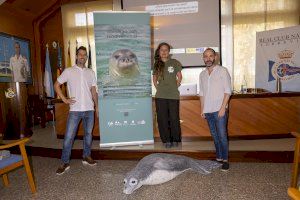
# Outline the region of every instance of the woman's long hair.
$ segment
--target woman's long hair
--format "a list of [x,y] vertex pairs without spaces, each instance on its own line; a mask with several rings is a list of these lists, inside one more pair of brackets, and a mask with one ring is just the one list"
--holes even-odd
[[158,77],[160,77],[164,78],[163,72],[164,72],[165,63],[161,60],[159,53],[160,53],[160,48],[163,46],[167,46],[169,50],[169,52],[171,48],[169,44],[164,42],[162,43],[160,43],[157,48],[155,52],[154,59],[155,60],[154,65],[154,70],[157,71]]

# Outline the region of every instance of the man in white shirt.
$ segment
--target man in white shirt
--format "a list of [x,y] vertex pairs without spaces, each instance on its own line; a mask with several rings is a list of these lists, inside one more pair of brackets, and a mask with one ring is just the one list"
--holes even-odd
[[[60,175],[70,168],[69,164],[73,142],[77,131],[78,125],[81,120],[83,121],[84,132],[83,151],[83,158],[82,163],[88,165],[93,166],[97,164],[91,157],[92,133],[93,128],[94,124],[94,110],[96,110],[96,114],[98,118],[98,97],[96,89],[97,84],[95,74],[92,69],[86,68],[85,64],[87,60],[87,51],[85,47],[81,46],[76,52],[76,65],[72,67],[65,69],[62,74],[58,77],[56,82],[54,85],[55,90],[64,103],[68,104],[70,107],[70,111],[68,117],[61,159],[63,163],[57,170],[56,174]],[[67,82],[68,93],[70,98],[65,97],[60,87],[61,84]]]
[[229,74],[226,68],[216,64],[216,55],[215,51],[211,48],[207,48],[203,54],[203,59],[206,66],[206,69],[200,73],[199,82],[200,88],[199,93],[201,105],[201,117],[207,120],[212,137],[213,137],[216,150],[216,159],[218,162],[222,162],[222,169],[220,170],[226,171],[229,169],[228,156],[228,148],[227,127],[227,123],[228,115],[226,110],[231,93],[231,79]]
[[25,56],[21,55],[21,53],[20,44],[17,42],[16,41],[14,45],[15,51],[15,55],[10,58],[10,67],[12,68],[13,74],[13,81],[16,82],[27,82],[30,75],[30,71],[29,67],[28,62]]

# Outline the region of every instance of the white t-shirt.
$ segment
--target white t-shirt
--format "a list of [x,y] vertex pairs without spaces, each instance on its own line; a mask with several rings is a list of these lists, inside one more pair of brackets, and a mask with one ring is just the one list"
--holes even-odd
[[88,68],[82,68],[75,65],[75,66],[68,68],[66,68],[63,72],[57,79],[57,80],[60,84],[67,83],[68,92],[69,98],[73,97],[76,102],[72,105],[70,105],[70,111],[87,111],[94,110],[94,103],[92,98],[91,87],[96,86],[97,84],[95,74],[93,70]]
[[222,105],[223,100],[224,98],[224,94],[230,94],[232,93],[231,88],[231,78],[226,68],[219,65],[216,65],[210,75],[209,76],[208,69],[206,69],[200,73],[199,80],[199,84],[200,88],[199,91],[199,95],[203,97],[204,101],[204,104],[203,113],[210,113],[219,111]]
[[13,80],[16,82],[27,82],[27,75],[29,72],[30,71],[27,59],[23,56],[21,55],[20,54],[18,58],[16,54],[15,56],[11,57],[10,60],[10,67],[12,68],[13,72]]

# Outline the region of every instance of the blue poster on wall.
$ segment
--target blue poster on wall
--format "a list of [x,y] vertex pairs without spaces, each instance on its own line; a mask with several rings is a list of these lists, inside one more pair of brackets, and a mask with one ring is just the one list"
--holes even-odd
[[142,12],[98,12],[94,14],[94,27],[95,37],[96,57],[97,75],[99,94],[99,105],[100,143],[100,147],[104,147],[153,143],[152,101],[151,92],[151,61],[150,40],[151,36],[150,29],[150,14]]

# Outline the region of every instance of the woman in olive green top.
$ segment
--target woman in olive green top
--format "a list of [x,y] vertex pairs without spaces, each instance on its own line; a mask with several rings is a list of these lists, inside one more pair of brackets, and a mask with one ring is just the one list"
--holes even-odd
[[161,139],[167,149],[173,146],[178,146],[178,142],[181,142],[181,131],[179,119],[179,93],[178,88],[180,85],[182,78],[181,71],[182,67],[179,61],[170,58],[170,45],[166,43],[161,43],[158,47],[155,52],[155,59],[153,73],[153,81],[157,91],[155,96],[155,100],[158,126]]

